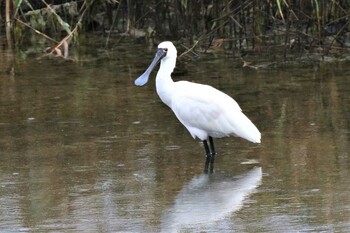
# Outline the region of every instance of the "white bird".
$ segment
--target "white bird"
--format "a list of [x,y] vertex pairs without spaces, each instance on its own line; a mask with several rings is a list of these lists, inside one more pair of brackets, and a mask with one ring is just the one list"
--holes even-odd
[[213,138],[219,138],[227,136],[235,136],[240,137],[255,143],[260,143],[261,139],[261,134],[254,124],[243,114],[241,109],[235,100],[226,94],[210,86],[186,81],[180,81],[174,82],[170,76],[176,66],[177,51],[172,42],[166,41],[159,44],[157,52],[151,64],[148,68],[140,77],[135,80],[135,85],[142,86],[146,84],[149,78],[150,73],[160,60],[161,64],[159,70],[156,76],[156,91],[160,98],[166,105],[172,109],[178,119],[186,128],[194,138],[198,138],[203,141],[204,146],[206,153],[205,172],[212,171],[216,153],[214,147]]

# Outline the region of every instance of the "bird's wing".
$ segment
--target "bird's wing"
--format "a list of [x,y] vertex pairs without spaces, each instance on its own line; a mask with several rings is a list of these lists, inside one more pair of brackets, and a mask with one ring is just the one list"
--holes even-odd
[[209,135],[218,137],[227,136],[231,134],[235,134],[234,129],[232,129],[232,114],[241,115],[241,109],[235,100],[211,86],[182,81],[176,83],[176,90],[172,96],[171,107],[179,120],[189,130],[193,137],[201,137],[192,132],[197,129],[207,133]]

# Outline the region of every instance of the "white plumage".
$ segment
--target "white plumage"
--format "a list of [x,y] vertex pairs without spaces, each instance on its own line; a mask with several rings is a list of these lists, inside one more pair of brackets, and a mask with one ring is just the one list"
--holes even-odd
[[[163,102],[171,108],[179,120],[187,129],[194,138],[198,138],[203,141],[207,154],[206,171],[208,168],[210,162],[212,171],[215,155],[214,145],[211,137],[219,138],[231,135],[241,137],[255,143],[260,143],[261,135],[259,131],[255,126],[243,113],[236,101],[224,93],[210,86],[186,81],[173,82],[171,75],[176,64],[177,51],[173,43],[167,41],[159,44],[157,53],[150,67],[135,81],[135,85],[141,86],[147,83],[150,73],[156,64],[161,61],[160,67],[156,77],[156,89],[159,96]],[[210,148],[207,142],[208,138],[210,143]]]

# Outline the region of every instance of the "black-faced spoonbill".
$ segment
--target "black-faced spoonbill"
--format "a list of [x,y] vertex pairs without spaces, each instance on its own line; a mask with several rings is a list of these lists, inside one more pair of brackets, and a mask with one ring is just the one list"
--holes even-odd
[[245,116],[236,101],[224,93],[210,86],[186,81],[180,81],[174,82],[170,76],[176,66],[177,51],[172,42],[165,41],[159,44],[157,52],[154,59],[149,67],[140,77],[135,80],[135,85],[142,86],[146,84],[149,78],[150,73],[160,60],[161,64],[159,70],[156,76],[156,90],[160,98],[166,105],[172,109],[178,119],[187,129],[194,138],[198,138],[203,141],[206,154],[205,172],[212,172],[216,153],[214,147],[213,138],[219,138],[232,135],[240,137],[255,143],[260,143],[261,138],[261,134],[254,124]]

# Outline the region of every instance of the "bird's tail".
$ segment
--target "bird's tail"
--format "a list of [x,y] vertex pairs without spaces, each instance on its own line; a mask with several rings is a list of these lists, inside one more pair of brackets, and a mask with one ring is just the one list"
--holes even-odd
[[260,143],[261,141],[261,134],[260,132],[255,125],[251,122],[249,118],[242,113],[240,117],[239,124],[240,125],[236,126],[236,135],[250,141],[254,143]]

